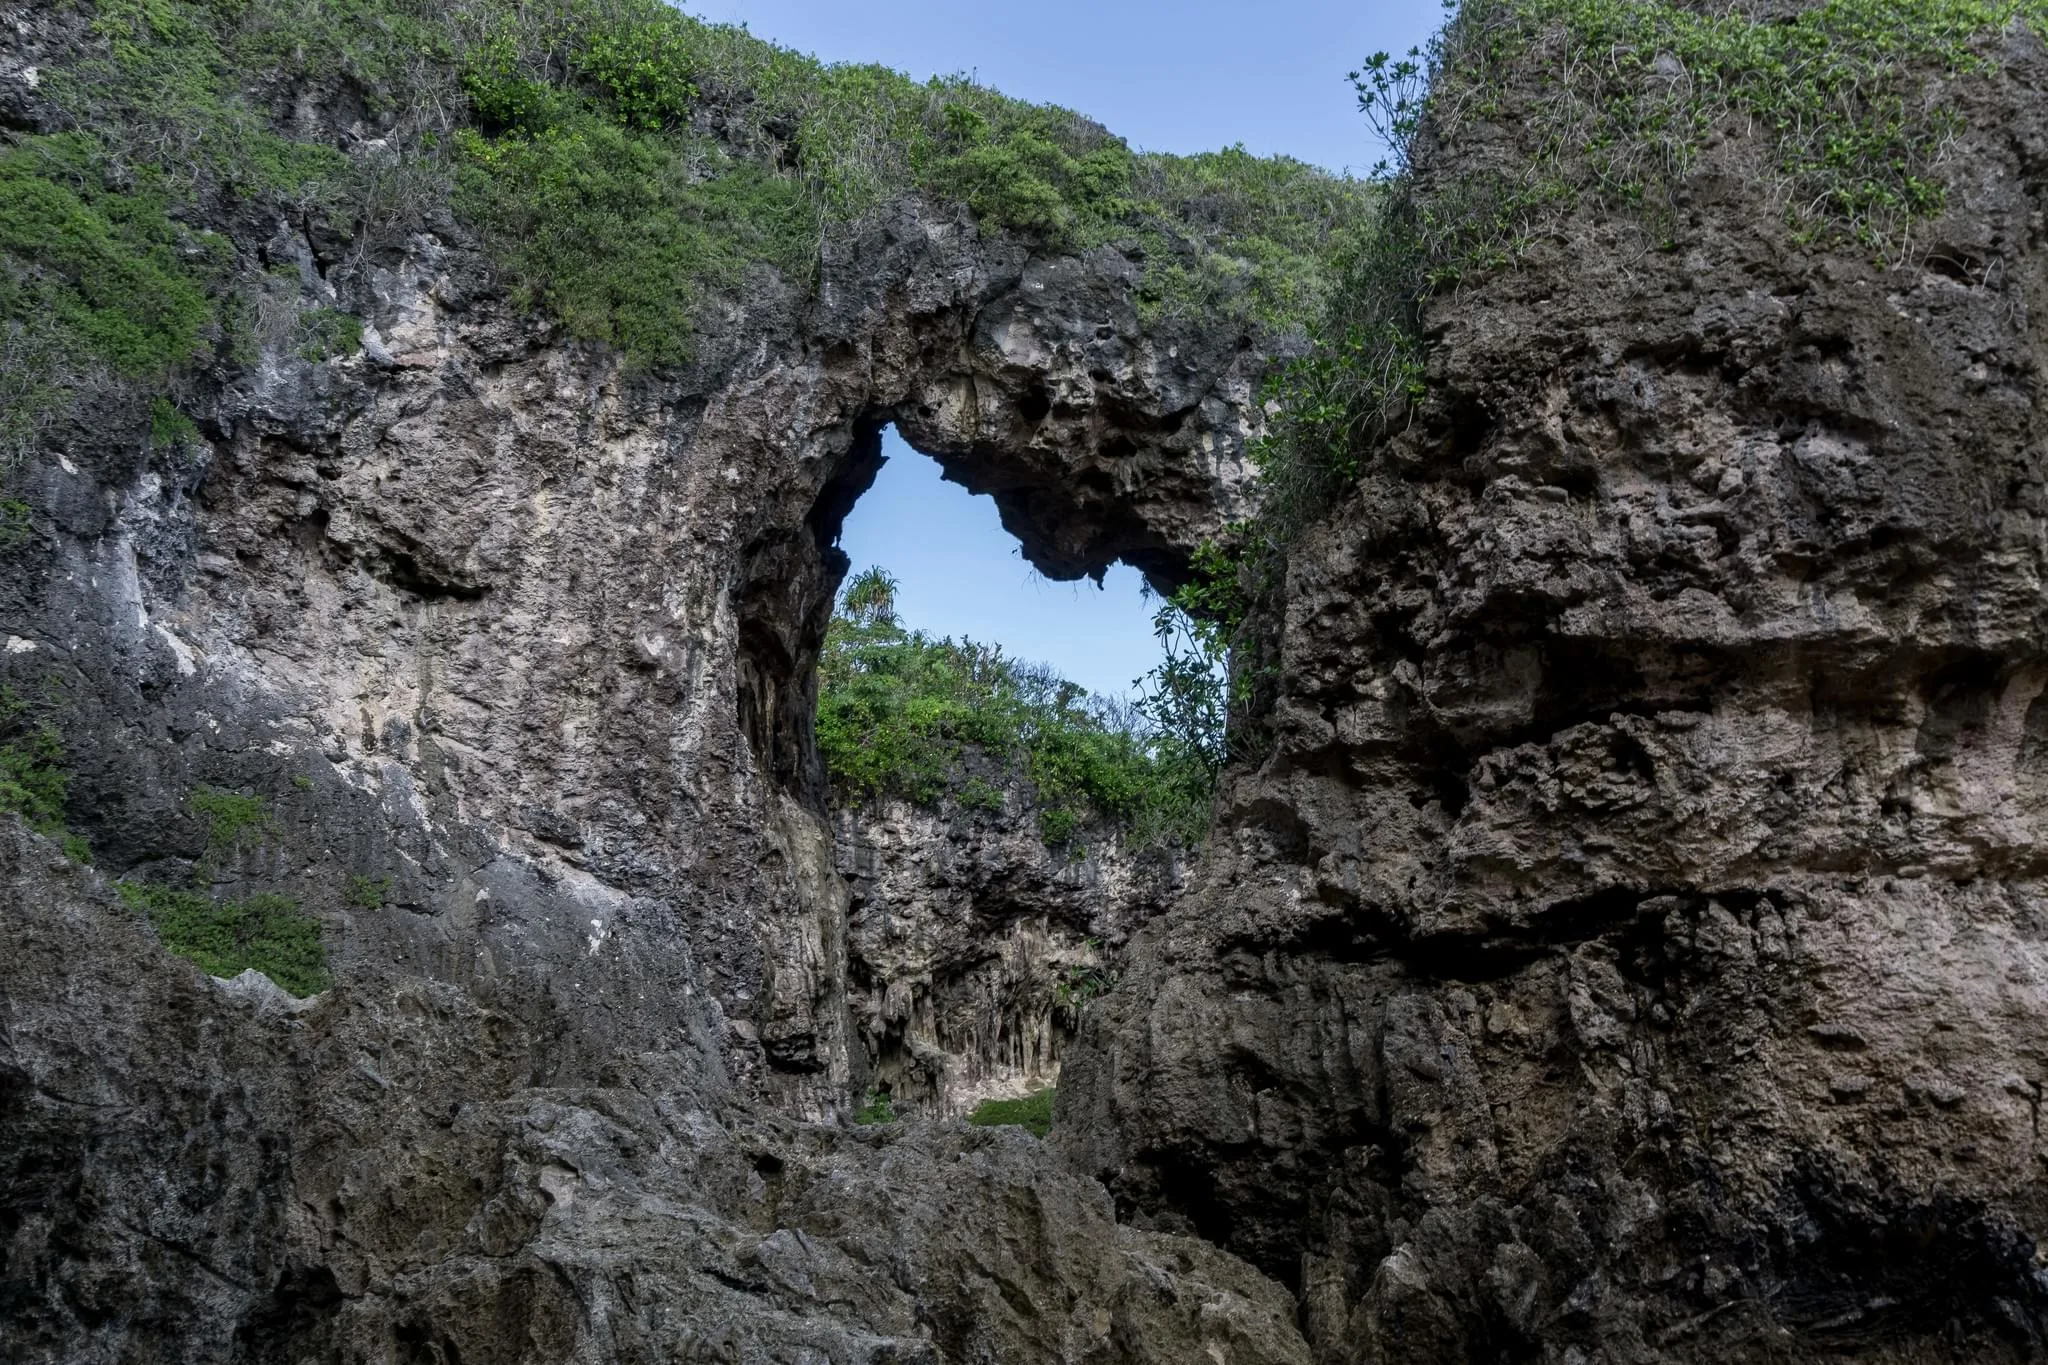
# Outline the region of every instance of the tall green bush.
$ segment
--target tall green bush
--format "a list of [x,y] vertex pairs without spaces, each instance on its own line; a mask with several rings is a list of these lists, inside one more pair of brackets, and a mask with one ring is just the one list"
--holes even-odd
[[1091,819],[1119,826],[1138,844],[1198,843],[1206,831],[1213,774],[1199,760],[1152,731],[1140,717],[1100,701],[1045,668],[1008,659],[999,647],[932,637],[904,628],[894,616],[894,582],[883,570],[869,570],[849,581],[830,627],[821,661],[816,733],[829,776],[842,796],[853,799],[889,794],[929,805],[949,796],[971,806],[984,805],[986,784],[974,775],[977,761],[1031,787],[1043,838],[1064,845]]

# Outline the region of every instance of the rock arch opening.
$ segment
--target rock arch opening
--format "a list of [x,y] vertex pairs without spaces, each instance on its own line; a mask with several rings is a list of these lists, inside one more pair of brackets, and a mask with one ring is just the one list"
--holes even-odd
[[[839,588],[853,566],[838,542],[847,517],[881,471],[888,427],[970,494],[991,497],[1008,547],[1055,584],[1129,565],[1162,593],[1184,583],[1195,551],[1248,509],[1245,451],[1260,429],[1257,386],[1277,357],[1194,319],[1138,319],[1135,265],[1113,250],[1045,260],[932,223],[901,223],[869,242],[856,270],[866,293],[828,295],[801,360],[769,367],[728,389],[705,414],[691,443],[693,489],[733,511],[721,618],[730,632],[736,750],[748,791],[767,798],[766,873],[793,889],[761,928],[759,995],[734,999],[793,1105],[822,1108],[880,1085],[899,1098],[957,1113],[992,1076],[1008,1085],[1055,1059],[1059,986],[1086,988],[1087,940],[1116,930],[1088,902],[1093,887],[1136,885],[1096,855],[1046,843],[1028,806],[957,820],[958,806],[873,803],[885,825],[840,827],[818,741],[819,666]],[[1141,917],[1173,895],[1182,869],[1167,857],[1157,878],[1120,902]],[[769,473],[750,487],[745,469]]]
[[763,774],[815,812],[827,808],[826,776],[812,730],[817,704],[816,666],[839,588],[855,565],[840,543],[848,518],[888,461],[884,440],[893,430],[905,458],[930,457],[947,481],[993,501],[1004,535],[989,537],[1005,551],[1012,540],[1027,566],[1053,583],[1103,578],[1125,564],[1154,591],[1168,594],[1186,580],[1193,549],[1222,525],[1241,463],[1241,440],[1219,442],[1211,431],[1189,440],[1189,412],[1155,414],[1135,405],[1061,406],[1038,378],[1027,376],[1014,392],[989,389],[969,376],[940,394],[866,411],[847,424],[799,527],[773,528],[746,547],[738,611],[740,638],[740,722]]
[[1118,561],[1101,574],[1058,583],[1025,562],[1020,543],[1002,527],[992,498],[975,496],[946,478],[937,462],[912,451],[893,431],[884,430],[882,470],[843,523],[838,546],[847,555],[850,576],[879,569],[895,584],[889,606],[900,626],[938,639],[971,640],[1001,649],[1006,659],[1042,666],[1098,699],[1119,700],[1131,695],[1133,681],[1156,668],[1162,653],[1152,622],[1157,607],[1139,571]]
[[[1127,564],[1158,592],[1183,582],[1192,550],[1221,523],[1215,471],[1197,465],[1218,443],[1191,441],[1188,413],[1149,414],[1138,404],[1061,403],[1043,377],[1026,371],[1007,386],[958,379],[925,386],[902,402],[864,409],[821,454],[816,490],[799,523],[749,545],[740,613],[740,719],[763,774],[828,824],[836,871],[846,890],[842,919],[832,928],[841,990],[809,1014],[842,1018],[854,1087],[927,1112],[961,1113],[983,1099],[1016,1097],[1052,1083],[1086,997],[1104,983],[1108,949],[1169,903],[1185,871],[1178,853],[1134,852],[1112,838],[1046,839],[1041,795],[1016,772],[976,754],[972,801],[956,790],[932,802],[890,798],[835,804],[817,730],[819,666],[839,589],[856,565],[842,542],[849,518],[892,461],[915,476],[934,462],[963,505],[988,494],[997,515],[980,514],[975,531],[990,558],[1007,558],[1020,589],[1034,572],[1053,584],[1096,580]],[[1136,660],[1156,650],[1135,581],[1123,569]],[[999,631],[939,626],[907,615],[904,625],[1002,643]],[[1120,699],[1150,662],[1139,662],[1107,689]],[[928,535],[930,526],[900,525],[897,537]]]
[[[818,681],[818,745],[834,791],[829,813],[838,872],[847,890],[844,943],[849,1037],[867,1113],[962,1114],[987,1101],[1048,1100],[1088,999],[1108,985],[1112,948],[1164,907],[1179,885],[1177,856],[1132,841],[1099,818],[1063,837],[1046,831],[1068,812],[1052,807],[1010,741],[972,741],[950,758],[932,793],[848,788],[863,764],[849,752],[848,716],[865,717],[867,689],[904,686],[910,705],[952,702],[943,685],[927,693],[919,664],[964,657],[1038,682],[1096,714],[1111,717],[1159,656],[1138,574],[1125,564],[1096,565],[1064,584],[1033,566],[989,498],[974,495],[884,425],[878,451],[855,455],[866,488],[841,518],[834,568],[846,575],[879,568],[891,581],[890,601],[880,614],[844,615],[825,645]],[[874,752],[894,753],[901,738],[884,722],[874,733]]]

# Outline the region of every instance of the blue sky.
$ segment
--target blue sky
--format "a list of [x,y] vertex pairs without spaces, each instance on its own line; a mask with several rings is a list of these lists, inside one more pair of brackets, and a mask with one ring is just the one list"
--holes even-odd
[[1382,153],[1369,139],[1344,76],[1374,50],[1401,52],[1426,40],[1443,15],[1438,0],[1336,3],[1325,0],[682,0],[682,9],[711,21],[745,23],[754,34],[830,61],[876,62],[918,77],[967,73],[1013,97],[1065,106],[1094,118],[1142,150],[1189,154],[1241,143],[1257,154],[1286,154],[1338,171],[1367,172]]
[[1133,568],[1114,565],[1099,589],[1092,581],[1054,582],[1035,572],[1022,557],[1016,540],[1002,528],[992,498],[972,496],[958,485],[943,482],[937,464],[905,446],[892,430],[884,438],[889,462],[847,519],[840,543],[857,570],[878,564],[899,578],[898,613],[906,624],[939,635],[963,636],[1000,643],[1013,658],[1046,662],[1093,693],[1121,696],[1160,659],[1150,620],[1159,603],[1141,601],[1142,579]]
[[[879,62],[916,76],[965,73],[1014,97],[1067,106],[1098,120],[1139,149],[1188,154],[1240,143],[1257,154],[1287,154],[1341,172],[1366,173],[1381,154],[1359,116],[1344,74],[1374,50],[1402,51],[1425,40],[1442,17],[1438,0],[1343,4],[1312,0],[699,0],[681,7],[708,20],[746,24],[756,35],[831,61]],[[1119,564],[1098,590],[1092,582],[1054,583],[1034,574],[1000,524],[992,502],[941,480],[935,463],[907,448],[892,430],[884,437],[888,464],[848,518],[841,543],[857,570],[877,563],[899,578],[900,615],[917,628],[1000,643],[1015,657],[1044,661],[1095,693],[1122,694],[1159,659],[1137,573]]]

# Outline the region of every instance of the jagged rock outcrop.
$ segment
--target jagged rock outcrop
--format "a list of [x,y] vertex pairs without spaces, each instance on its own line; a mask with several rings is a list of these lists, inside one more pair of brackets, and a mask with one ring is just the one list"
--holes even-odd
[[[757,272],[733,307],[702,320],[692,366],[649,375],[510,306],[466,230],[446,214],[404,241],[343,242],[302,222],[222,221],[256,289],[256,363],[201,374],[181,398],[198,432],[147,437],[139,398],[63,415],[7,485],[31,511],[0,549],[0,676],[62,732],[73,825],[110,877],[292,897],[319,920],[335,984],[290,1008],[253,977],[223,986],[157,947],[147,919],[7,820],[0,983],[0,1355],[25,1361],[1142,1361],[1306,1359],[1286,1296],[1226,1252],[1113,1224],[1107,1197],[1024,1133],[843,1126],[872,1076],[850,989],[849,904],[811,730],[817,654],[844,560],[832,544],[893,423],[968,486],[991,492],[1036,565],[1067,578],[1128,559],[1165,586],[1242,501],[1255,386],[1276,342],[1189,318],[1140,327],[1134,264],[1116,250],[1050,253],[913,195],[827,244],[813,288]],[[1087,908],[1040,848],[1017,856],[1018,914],[1084,927],[1125,912]],[[320,358],[262,323],[339,305],[364,320],[361,350]],[[224,843],[191,804],[203,787],[260,799],[262,817]],[[50,63],[80,36],[39,16],[0,28]],[[15,102],[30,128],[51,109]]]
[[1191,870],[1184,849],[1132,849],[1113,828],[1087,828],[1057,848],[1047,846],[1033,817],[1028,787],[984,785],[1000,804],[973,807],[954,799],[930,809],[891,799],[837,810],[834,825],[839,871],[850,891],[847,931],[849,1001],[877,1089],[923,1113],[966,1113],[979,1099],[1015,1097],[1057,1081],[1059,1062],[1090,1002],[1114,983],[1113,962],[1138,926],[1165,910],[1185,884]]
[[[1057,1135],[1152,1225],[1200,1231],[1295,1287],[1320,1361],[2028,1359],[2048,1341],[2048,1282],[2036,1250],[2048,1226],[2039,1101],[2048,1077],[2043,691],[2048,669],[2043,521],[2048,471],[2048,53],[2015,24],[1997,78],[1949,86],[1968,126],[1949,153],[1950,205],[1896,264],[1793,242],[1753,177],[1755,146],[1735,127],[1685,185],[1669,250],[1644,252],[1635,220],[1581,210],[1524,260],[1430,305],[1432,400],[1292,556],[1272,757],[1236,781],[1211,866],[1182,904],[1142,931],[1066,1066]],[[1490,134],[1517,149],[1512,96]]]
[[[2020,1359],[2048,1349],[2040,1100],[2048,1077],[2042,848],[2048,756],[2042,538],[2048,297],[2048,57],[2016,26],[1996,78],[1941,90],[1962,111],[1949,209],[1896,265],[1790,239],[1751,178],[1754,130],[1729,127],[1685,186],[1667,250],[1626,215],[1569,214],[1522,259],[1429,304],[1430,397],[1291,554],[1269,754],[1229,778],[1206,861],[1187,869],[1097,840],[1072,864],[1020,818],[890,806],[830,813],[810,727],[842,517],[874,475],[885,423],[997,502],[1035,564],[1069,577],[1126,558],[1169,587],[1196,546],[1244,510],[1258,381],[1283,343],[1196,314],[1140,319],[1130,257],[1039,249],[914,195],[827,241],[812,288],[760,271],[699,329],[690,366],[645,374],[509,305],[466,228],[444,213],[403,241],[352,241],[230,201],[219,225],[256,293],[255,361],[189,377],[197,432],[141,438],[144,399],[112,390],[50,430],[7,488],[30,512],[0,543],[0,673],[62,729],[76,826],[105,871],[0,821],[0,1355],[25,1361],[1264,1362]],[[167,954],[112,877],[294,895],[321,923],[335,982],[303,1001],[250,974],[222,982]],[[943,1115],[1059,1066],[1055,1145],[952,1123],[844,1124],[871,1086]],[[30,76],[88,41],[82,18],[15,8],[0,22],[0,124],[54,129],[63,113]],[[360,352],[317,358],[263,324],[339,303],[367,323]],[[262,818],[225,842],[191,806],[202,786],[263,798]],[[1112,957],[1117,987],[1063,1019],[1061,975]],[[1526,158],[1509,90],[1483,150]]]
[[1061,1172],[1035,1140],[1012,1128],[830,1129],[731,1109],[705,999],[688,1029],[693,1068],[667,1070],[660,1086],[535,1086],[523,1070],[540,1042],[518,1021],[454,984],[421,979],[390,989],[341,988],[297,1002],[259,976],[216,982],[169,957],[112,904],[103,885],[39,839],[0,829],[10,946],[0,1071],[0,1188],[7,1192],[0,1328],[9,1360],[25,1362],[595,1360],[876,1361],[1306,1361],[1285,1292],[1203,1243],[1117,1226],[1101,1187]]

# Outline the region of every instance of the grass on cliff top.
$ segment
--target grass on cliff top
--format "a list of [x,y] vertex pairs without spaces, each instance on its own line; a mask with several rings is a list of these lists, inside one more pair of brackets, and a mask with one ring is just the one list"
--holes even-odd
[[893,612],[893,581],[872,570],[852,580],[829,629],[820,665],[816,733],[829,778],[842,799],[891,795],[929,806],[948,796],[969,807],[1001,804],[1000,792],[969,774],[974,754],[1010,780],[1030,786],[1041,835],[1048,845],[1066,845],[1084,824],[1097,819],[1117,825],[1136,847],[1197,844],[1206,833],[1214,772],[1197,757],[1164,741],[1136,717],[1098,703],[1077,686],[1041,667],[1006,658],[998,647],[926,636],[898,625]]
[[1942,84],[1994,72],[2005,32],[2026,25],[2048,42],[2048,0],[1826,0],[1781,19],[1759,17],[1739,8],[1699,8],[1664,0],[1485,0],[1474,13],[1490,47],[1450,84],[1501,81],[1503,60],[1535,61],[1559,74],[1534,100],[1534,131],[1548,143],[1530,173],[1614,203],[1660,209],[1721,129],[1760,135],[1769,149],[1775,181],[1768,188],[1798,236],[1807,241],[1839,236],[1893,258],[1910,250],[1913,225],[1945,208],[1947,189],[1941,163],[1964,117]]
[[[830,66],[648,0],[96,0],[84,53],[45,71],[41,85],[73,131],[48,135],[0,134],[0,465],[33,447],[52,415],[78,394],[111,381],[165,394],[209,360],[253,361],[254,293],[235,284],[235,251],[200,225],[231,221],[318,223],[343,240],[395,229],[428,230],[449,207],[477,231],[516,302],[557,318],[572,336],[618,347],[636,368],[688,361],[703,312],[765,268],[808,291],[826,238],[907,192],[964,204],[982,221],[1069,251],[1114,241],[1144,254],[1143,309],[1283,327],[1306,322],[1323,303],[1371,192],[1297,163],[1228,151],[1200,157],[1143,156],[1078,114],[1014,101],[960,78],[919,83],[877,66]],[[310,361],[349,353],[360,325],[319,318],[296,349]]]
[[[1253,454],[1264,490],[1263,516],[1233,549],[1248,565],[1269,559],[1361,473],[1370,453],[1424,394],[1425,357],[1419,322],[1424,301],[1489,271],[1511,266],[1548,229],[1589,206],[1635,215],[1653,249],[1675,246],[1674,194],[1721,135],[1756,138],[1764,197],[1778,206],[1794,238],[1897,260],[1911,256],[1917,227],[1946,208],[1945,160],[1962,118],[1944,86],[1995,72],[2004,35],[2023,24],[2048,41],[2048,0],[1826,0],[1783,17],[1762,17],[1743,5],[1689,5],[1674,0],[1467,0],[1430,46],[1399,59],[1380,53],[1352,75],[1362,113],[1395,152],[1383,171],[1384,210],[1372,217],[1315,327],[1315,351],[1277,377],[1269,397],[1277,418]],[[1526,154],[1518,164],[1465,155],[1467,136],[1489,124],[1505,124]],[[1414,176],[1408,157],[1426,125],[1437,155],[1426,182]]]
[[[747,35],[743,29],[704,24],[649,0],[557,0],[516,10],[478,6],[471,17],[481,35],[459,58],[476,125],[460,139],[466,171],[459,200],[491,232],[534,298],[548,299],[566,318],[588,294],[586,271],[604,265],[569,235],[616,219],[622,197],[642,220],[659,205],[672,255],[647,257],[655,278],[730,286],[747,264],[799,275],[815,260],[823,237],[909,191],[967,206],[982,221],[1072,252],[1103,244],[1135,245],[1145,251],[1144,303],[1151,311],[1201,310],[1270,326],[1298,325],[1314,315],[1368,207],[1370,188],[1285,159],[1257,159],[1238,149],[1192,157],[1143,155],[1080,114],[998,95],[961,77],[918,82],[877,65],[825,65]],[[556,241],[531,231],[531,215],[547,190],[562,227]],[[637,344],[651,359],[673,359],[687,350],[686,338],[643,336]]]
[[[1312,350],[1270,378],[1265,398],[1272,421],[1249,453],[1258,474],[1258,511],[1197,557],[1195,578],[1173,600],[1205,629],[1204,648],[1230,658],[1234,748],[1260,743],[1253,720],[1270,701],[1287,554],[1296,537],[1360,479],[1381,444],[1401,429],[1427,394],[1427,352],[1421,323],[1427,301],[1517,262],[1533,244],[1586,210],[1634,219],[1652,251],[1677,247],[1677,193],[1717,138],[1751,139],[1760,198],[1781,210],[1792,239],[1896,261],[1911,258],[1918,228],[1946,208],[1948,150],[1961,125],[1952,85],[1995,73],[2004,42],[2022,25],[2048,42],[2048,0],[1832,0],[1768,18],[1745,6],[1653,0],[1465,0],[1425,50],[1374,55],[1351,74],[1361,113],[1392,154],[1377,170],[1378,210],[1367,216],[1311,331]],[[1433,162],[1422,177],[1411,162],[1427,127]]]

